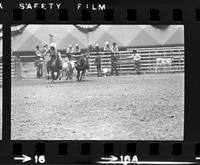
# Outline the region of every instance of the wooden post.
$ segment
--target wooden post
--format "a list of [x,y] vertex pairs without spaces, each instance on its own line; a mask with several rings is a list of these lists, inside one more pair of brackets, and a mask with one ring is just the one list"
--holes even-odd
[[16,73],[17,78],[16,76],[17,80],[21,79],[21,59],[19,54],[17,54],[16,57],[16,69],[17,75]]

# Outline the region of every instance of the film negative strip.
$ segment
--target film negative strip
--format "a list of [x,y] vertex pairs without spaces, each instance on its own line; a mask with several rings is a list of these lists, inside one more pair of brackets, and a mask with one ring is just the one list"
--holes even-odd
[[171,0],[117,0],[113,1],[97,0],[93,1],[85,0],[54,0],[50,1],[46,0],[34,1],[29,0],[13,1],[0,1],[0,119],[0,164],[120,164],[124,165],[131,164],[200,164],[200,143],[199,96],[198,60],[200,37],[200,1],[194,0],[190,2],[179,0],[175,2]]

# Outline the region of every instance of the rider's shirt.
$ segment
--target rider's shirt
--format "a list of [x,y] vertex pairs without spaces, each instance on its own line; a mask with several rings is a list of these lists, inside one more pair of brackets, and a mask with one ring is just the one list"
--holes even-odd
[[118,53],[118,46],[112,46],[111,49],[112,53]]
[[56,51],[52,51],[50,48],[49,52],[51,57],[56,57]]
[[40,50],[36,50],[36,64],[39,64],[43,62],[43,58],[42,53]]
[[74,49],[71,47],[72,48],[68,47],[66,51],[67,54],[73,54],[74,53]]
[[81,51],[80,48],[76,48],[74,52],[76,53],[74,54],[80,54]]
[[44,54],[48,53],[48,48],[43,48],[42,53]]
[[91,44],[88,48],[89,53],[90,52],[94,52],[94,49],[92,45]]
[[95,51],[97,54],[100,50],[98,46],[95,47]]
[[111,63],[115,65],[116,63],[117,65],[118,58],[117,60],[118,46],[112,46],[111,49],[112,54],[111,55]]
[[139,54],[137,52],[134,56],[134,61],[138,61],[136,62],[140,61],[141,58]]
[[70,61],[72,57],[72,54],[74,54],[74,49],[71,47],[72,48],[68,47],[66,51],[67,56],[69,59]]
[[54,62],[52,61],[55,60],[57,56],[57,52],[54,50],[49,49],[51,50],[49,50],[50,56],[50,63]]
[[105,45],[104,47],[104,51],[108,51],[107,52],[111,50],[110,46],[109,45]]
[[40,50],[36,50],[36,58],[40,58],[42,53],[41,52]]

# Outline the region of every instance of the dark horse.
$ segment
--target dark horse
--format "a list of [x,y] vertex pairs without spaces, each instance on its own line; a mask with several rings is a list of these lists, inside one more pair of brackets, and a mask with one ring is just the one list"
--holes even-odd
[[[60,74],[60,70],[62,69],[62,63],[61,58],[60,60],[58,56],[54,57],[52,57],[52,58],[49,62],[49,68],[51,72],[52,84],[54,80],[57,80]],[[54,74],[54,73],[56,72],[57,73],[56,78]]]
[[87,57],[83,56],[79,57],[80,58],[76,61],[75,66],[75,67],[77,71],[77,78],[76,76],[77,80],[78,81],[82,81],[83,78],[87,69],[89,69],[89,67]]

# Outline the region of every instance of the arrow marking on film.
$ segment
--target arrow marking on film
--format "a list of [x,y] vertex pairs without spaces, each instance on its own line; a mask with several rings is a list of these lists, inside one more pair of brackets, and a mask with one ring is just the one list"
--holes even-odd
[[111,156],[109,157],[102,157],[101,159],[103,160],[116,161],[119,159],[115,156]]
[[115,161],[111,161],[105,162],[106,161],[102,162],[104,161],[100,161],[96,163],[105,164],[118,164],[122,165],[135,164],[144,165],[146,164],[150,165],[148,164],[157,165],[168,165],[166,164],[171,165],[176,165],[174,164],[178,165],[182,165],[185,164],[183,165],[194,164],[199,164],[196,162],[177,162],[163,161],[164,162],[158,161],[146,161],[130,162]]
[[14,157],[14,160],[22,160],[23,163],[31,160],[31,157],[24,155],[21,156],[23,157]]

